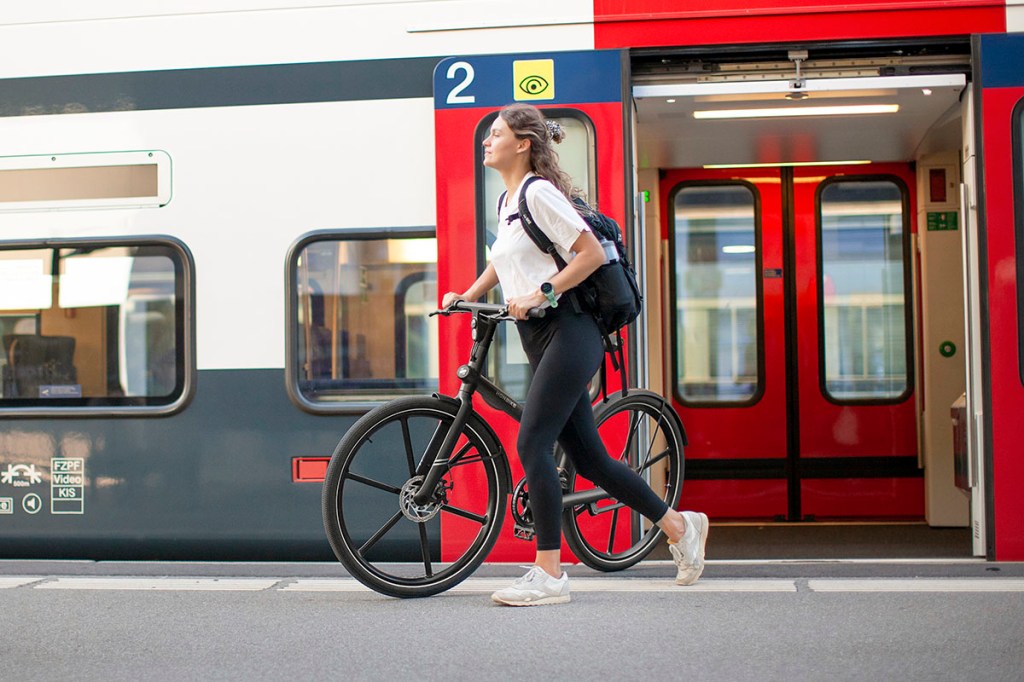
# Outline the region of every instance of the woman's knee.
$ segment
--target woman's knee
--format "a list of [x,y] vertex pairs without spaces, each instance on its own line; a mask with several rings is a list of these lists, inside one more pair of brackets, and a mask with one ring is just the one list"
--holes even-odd
[[553,468],[553,444],[538,434],[521,431],[517,440],[517,451],[524,468],[528,473],[536,468],[545,466],[545,461],[550,460]]
[[609,479],[621,474],[614,460],[603,454],[595,457],[581,458],[573,462],[577,473],[584,478],[595,483],[601,484]]

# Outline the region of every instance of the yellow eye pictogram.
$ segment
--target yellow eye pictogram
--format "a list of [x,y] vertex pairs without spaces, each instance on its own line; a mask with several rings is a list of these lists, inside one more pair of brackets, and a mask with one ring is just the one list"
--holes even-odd
[[543,93],[550,85],[547,80],[537,75],[530,75],[520,81],[518,85],[521,91],[529,95],[538,95]]
[[513,62],[513,96],[516,101],[533,100],[555,100],[555,92],[554,59],[540,59],[538,60],[517,60]]

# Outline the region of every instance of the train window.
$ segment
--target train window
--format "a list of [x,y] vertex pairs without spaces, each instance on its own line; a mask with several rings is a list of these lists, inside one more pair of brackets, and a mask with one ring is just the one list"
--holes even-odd
[[693,403],[740,403],[754,400],[760,391],[759,367],[758,224],[756,188],[746,183],[683,185],[675,191],[670,202],[673,209],[672,239],[674,264],[674,356],[676,393],[681,401]]
[[162,412],[178,407],[186,396],[191,358],[191,258],[179,243],[170,240],[129,243],[106,240],[86,243],[78,241],[32,247],[0,248],[0,329],[3,338],[0,359],[0,408],[35,411],[95,409],[106,414],[121,408],[153,407]]
[[843,178],[826,181],[819,187],[819,240],[820,248],[819,309],[822,328],[820,336],[825,395],[833,401],[890,401],[902,399],[910,389],[908,346],[910,318],[906,298],[908,273],[906,267],[909,246],[907,198],[902,183],[890,178]]
[[365,403],[406,394],[420,394],[437,388],[439,355],[436,324],[428,316],[436,307],[436,240],[432,230],[405,229],[317,233],[300,240],[289,256],[290,272],[288,362],[288,387],[293,396],[303,407],[312,411],[332,411],[365,408]]
[[0,157],[0,211],[43,210],[78,208],[161,206],[170,201],[170,157],[162,151],[97,153]]
[[[581,190],[592,204],[597,204],[596,175],[596,143],[593,123],[580,111],[564,109],[541,109],[546,117],[559,123],[565,133],[565,139],[557,147],[560,165],[572,178],[575,186]],[[482,166],[482,145],[498,112],[496,112],[483,118],[477,130],[478,208],[478,222],[480,230],[478,261],[481,271],[489,258],[489,249],[497,236],[497,202],[505,187],[499,174]],[[500,325],[489,355],[489,376],[510,395],[518,400],[524,399],[529,385],[530,371],[514,325]],[[503,299],[497,287],[487,298],[493,304]]]

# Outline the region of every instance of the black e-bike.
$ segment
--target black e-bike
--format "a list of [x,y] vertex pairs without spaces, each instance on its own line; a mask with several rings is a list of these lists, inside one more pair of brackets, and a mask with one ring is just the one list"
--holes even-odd
[[[525,478],[513,487],[508,456],[494,431],[472,405],[477,391],[488,405],[520,420],[523,407],[483,375],[487,355],[499,324],[510,319],[506,306],[459,301],[436,314],[472,313],[473,343],[469,361],[456,370],[462,385],[456,397],[437,394],[394,399],[370,411],[349,428],[332,455],[323,487],[322,506],[326,533],[336,555],[353,577],[377,592],[396,597],[425,597],[452,588],[471,574],[486,559],[502,528],[509,492],[516,537],[532,539],[533,527]],[[647,390],[631,389],[605,396],[595,406],[595,421],[609,453],[635,470],[671,508],[678,507],[683,480],[685,434],[678,415],[663,397]],[[604,572],[629,568],[651,552],[662,535],[660,528],[576,474],[570,458],[557,446],[555,456],[563,488],[563,531],[568,547],[584,564]]]

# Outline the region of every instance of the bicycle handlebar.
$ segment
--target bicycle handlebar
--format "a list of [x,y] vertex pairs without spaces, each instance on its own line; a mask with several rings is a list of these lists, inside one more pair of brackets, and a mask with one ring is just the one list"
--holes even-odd
[[[436,310],[429,315],[448,315],[460,312],[468,312],[477,313],[498,319],[511,320],[517,319],[508,314],[508,304],[479,303],[457,300],[445,309]],[[527,317],[534,318],[543,318],[546,314],[546,308],[533,308],[528,311]]]

